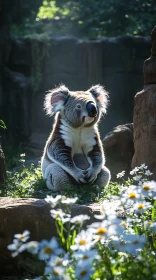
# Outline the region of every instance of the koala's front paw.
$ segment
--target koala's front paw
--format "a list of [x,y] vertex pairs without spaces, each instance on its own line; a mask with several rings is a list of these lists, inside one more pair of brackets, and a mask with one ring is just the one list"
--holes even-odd
[[85,177],[87,176],[84,174],[86,172],[84,170],[78,169],[75,171],[75,173],[74,177],[77,182],[80,183],[86,183]]
[[85,172],[85,181],[91,183],[93,183],[96,179],[98,174],[95,169],[94,169],[90,167],[91,168],[88,168]]

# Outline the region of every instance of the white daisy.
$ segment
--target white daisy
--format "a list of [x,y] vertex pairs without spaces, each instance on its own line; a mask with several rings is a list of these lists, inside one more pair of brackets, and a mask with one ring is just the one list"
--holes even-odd
[[76,237],[75,240],[75,244],[71,246],[71,249],[74,250],[80,250],[84,251],[89,249],[93,246],[92,233],[88,230],[84,231],[83,229]]
[[30,232],[27,230],[26,230],[21,234],[15,234],[14,237],[20,241],[22,242],[26,242],[30,237]]

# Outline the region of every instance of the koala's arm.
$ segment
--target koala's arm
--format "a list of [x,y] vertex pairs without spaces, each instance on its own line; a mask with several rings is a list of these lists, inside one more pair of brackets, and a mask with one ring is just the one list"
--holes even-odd
[[97,134],[95,138],[96,142],[96,144],[94,145],[92,150],[88,152],[88,156],[89,160],[91,163],[91,167],[86,171],[86,175],[85,179],[90,182],[95,180],[100,172],[105,163],[104,151],[103,150],[102,143],[98,134]]
[[47,146],[46,150],[47,156],[51,161],[56,163],[60,166],[78,182],[85,182],[83,178],[85,177],[82,170],[78,169],[75,165],[73,161],[71,148],[67,146],[62,138],[60,133],[55,131],[55,132],[50,138],[47,144]]

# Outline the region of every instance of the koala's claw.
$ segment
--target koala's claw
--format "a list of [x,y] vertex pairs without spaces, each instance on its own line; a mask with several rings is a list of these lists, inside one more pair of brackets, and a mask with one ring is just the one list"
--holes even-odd
[[85,173],[85,178],[86,182],[91,183],[91,184],[96,180],[97,176],[95,173],[94,171],[93,173],[94,170],[90,168],[86,170]]

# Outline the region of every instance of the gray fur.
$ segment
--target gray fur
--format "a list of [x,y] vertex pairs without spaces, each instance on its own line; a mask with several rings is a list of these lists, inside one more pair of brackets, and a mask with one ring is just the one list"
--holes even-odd
[[[66,185],[76,186],[80,184],[87,185],[92,184],[99,185],[100,188],[104,187],[110,182],[110,172],[105,166],[105,158],[97,126],[102,114],[106,113],[108,102],[108,95],[102,86],[98,85],[94,86],[86,92],[82,91],[71,92],[70,90],[63,85],[49,92],[46,96],[44,106],[48,115],[52,115],[55,114],[55,120],[52,132],[51,133],[46,144],[41,162],[42,173],[48,188],[54,191],[63,190]],[[92,111],[90,112],[87,104],[91,104]]]

